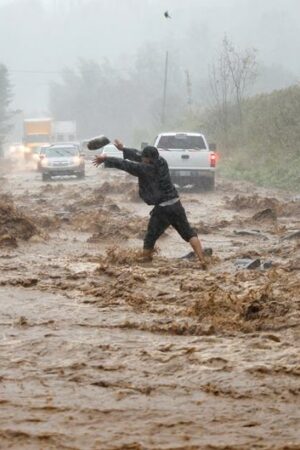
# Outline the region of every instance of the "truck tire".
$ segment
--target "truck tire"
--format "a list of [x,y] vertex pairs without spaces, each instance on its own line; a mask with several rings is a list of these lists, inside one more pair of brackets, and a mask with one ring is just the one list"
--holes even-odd
[[214,191],[215,187],[215,178],[214,176],[212,177],[207,179],[205,185],[207,190],[210,191]]
[[206,186],[206,180],[201,177],[197,177],[197,178],[193,183],[193,191],[196,192],[203,192],[205,190]]

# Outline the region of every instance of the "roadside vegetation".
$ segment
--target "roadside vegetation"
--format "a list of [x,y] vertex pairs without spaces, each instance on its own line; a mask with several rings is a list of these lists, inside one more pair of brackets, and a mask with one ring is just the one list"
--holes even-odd
[[252,96],[249,95],[253,84],[259,75],[259,71],[256,59],[256,50],[248,49],[240,52],[235,49],[225,36],[218,59],[211,69],[210,78],[210,88],[211,106],[199,111],[190,112],[179,125],[179,128],[188,128],[194,130],[203,130],[211,140],[216,142],[220,153],[219,171],[225,176],[235,179],[247,180],[262,186],[300,191],[300,86],[296,85],[269,93]]
[[[228,131],[231,143],[224,153],[224,158],[220,165],[221,170],[225,175],[239,179],[248,180],[260,185],[300,191],[300,86],[294,86],[289,88],[271,93],[257,96],[246,100],[244,104],[244,116],[242,129],[237,130],[233,123]],[[219,134],[216,128],[214,133]]]
[[221,174],[232,179],[247,180],[262,186],[300,191],[300,86],[293,86],[285,89],[248,98],[243,100],[243,119],[242,124],[238,124],[234,105],[228,109],[228,124],[225,130],[218,118],[218,109],[214,108],[187,116],[181,124],[181,128],[189,128],[193,130],[204,130],[209,137],[211,141],[217,142],[218,150],[220,154],[219,169]]

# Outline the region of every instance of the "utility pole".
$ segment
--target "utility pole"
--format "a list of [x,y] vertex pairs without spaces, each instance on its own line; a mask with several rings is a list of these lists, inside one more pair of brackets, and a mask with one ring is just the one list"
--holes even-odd
[[189,111],[190,113],[192,106],[192,85],[189,72],[190,71],[186,70],[186,78],[187,96],[187,103]]
[[162,113],[161,118],[161,122],[163,126],[165,124],[166,114],[166,107],[167,93],[168,75],[168,70],[169,58],[168,51],[166,51],[165,64],[164,82],[163,93]]

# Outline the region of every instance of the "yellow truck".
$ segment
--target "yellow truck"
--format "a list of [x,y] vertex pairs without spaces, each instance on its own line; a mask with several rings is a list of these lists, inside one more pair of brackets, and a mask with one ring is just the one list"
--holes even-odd
[[24,157],[28,160],[34,157],[41,147],[45,146],[51,143],[52,137],[52,119],[48,118],[38,118],[34,119],[24,119],[24,135],[23,139],[24,149]]

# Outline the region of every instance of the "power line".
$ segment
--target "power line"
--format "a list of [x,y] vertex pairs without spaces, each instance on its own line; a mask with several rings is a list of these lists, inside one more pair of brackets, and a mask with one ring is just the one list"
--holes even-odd
[[[64,74],[67,69],[67,71],[69,70],[74,73],[75,71],[76,73],[76,69],[68,68],[64,69],[66,70],[51,71],[45,70],[24,70],[12,69],[8,69],[8,72],[11,73],[30,74]],[[81,70],[81,69],[77,72],[82,73],[89,73],[98,72],[98,68],[94,68],[96,69],[91,69]]]
[[62,70],[58,71],[34,70],[24,70],[8,69],[8,72],[11,73],[20,73],[25,74],[23,73],[34,74],[61,74],[65,72]]

